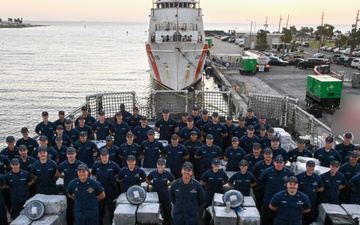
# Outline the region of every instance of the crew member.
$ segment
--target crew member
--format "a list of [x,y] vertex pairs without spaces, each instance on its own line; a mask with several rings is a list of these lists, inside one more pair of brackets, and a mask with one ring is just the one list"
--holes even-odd
[[201,119],[200,119],[196,122],[194,124],[201,132],[203,128],[208,122],[212,121],[211,120],[208,115],[208,111],[205,109],[204,109],[201,114]]
[[182,162],[188,159],[189,159],[189,153],[185,146],[182,146],[184,145],[178,143],[178,139],[179,139],[178,135],[174,134],[171,137],[171,143],[165,147],[163,153],[162,152],[163,157],[167,159],[166,164],[166,168],[170,168],[171,173],[174,175],[175,179],[177,179],[181,177],[181,170]]
[[154,130],[149,126],[148,127],[147,121],[147,117],[143,116],[140,119],[140,125],[136,126],[134,130],[135,139],[136,143],[140,145],[146,140],[148,140],[148,136],[147,132],[150,130]]
[[56,128],[58,125],[62,125],[60,126],[65,127],[65,112],[62,110],[61,109],[58,113],[58,119],[52,123],[55,125]]
[[267,133],[266,137],[262,138],[260,141],[263,151],[266,148],[271,146],[271,142],[273,137],[275,136],[275,132],[273,128],[271,127],[267,130],[266,134]]
[[199,115],[199,111],[198,107],[194,106],[192,109],[191,116],[192,118],[193,116],[194,122],[195,125],[197,121],[201,119],[201,116]]
[[266,131],[267,130],[271,127],[270,125],[266,123],[266,119],[267,120],[265,115],[260,115],[259,118],[259,123],[255,125],[254,126],[255,131],[255,135],[259,135],[260,133],[261,127],[264,127]]
[[239,144],[242,149],[248,154],[252,152],[253,144],[253,143],[257,143],[261,141],[255,136],[254,131],[254,127],[253,125],[249,125],[248,127],[247,125],[247,134],[240,139]]
[[109,153],[109,159],[114,162],[118,165],[120,166],[121,165],[120,150],[117,146],[113,145],[113,140],[114,140],[112,136],[108,135],[107,137],[106,135],[106,142],[105,146],[101,147],[98,152],[98,157],[100,157],[100,154],[101,150],[106,149]]
[[247,116],[245,118],[245,124],[247,127],[251,125],[254,126],[258,124],[259,122],[256,116],[254,116],[254,112],[252,108],[248,108],[247,111]]
[[[353,138],[353,137],[352,133],[348,132],[343,135],[343,143],[341,143],[335,146],[335,150],[336,150],[340,153],[341,157],[342,161],[343,160],[348,156],[349,156],[350,152],[354,151],[355,147],[355,145],[351,143]],[[344,164],[344,161],[343,162]]]
[[189,117],[189,116],[188,112],[183,112],[182,115],[182,119],[178,121],[178,123],[179,131],[180,131],[185,127],[187,126],[187,120]]
[[48,138],[44,135],[39,138],[40,144],[40,146],[32,152],[32,157],[38,160],[39,158],[38,152],[40,151],[40,148],[45,148],[47,150],[47,154],[48,158],[56,162],[57,164],[59,161],[59,159],[58,152],[54,149],[48,145]]
[[52,140],[52,138],[54,135],[55,129],[56,129],[54,124],[48,120],[49,116],[48,112],[47,111],[43,111],[45,112],[42,112],[42,117],[43,121],[38,124],[35,128],[35,131],[37,135],[44,135],[49,139],[47,140]]
[[249,166],[248,170],[251,171],[256,163],[264,159],[263,155],[261,153],[261,145],[262,144],[254,142],[256,143],[253,143],[253,152],[246,155],[243,159],[247,161],[249,165]]
[[86,118],[84,116],[80,116],[78,122],[80,123],[74,128],[80,132],[80,133],[84,131],[85,133],[86,131],[89,140],[94,140],[94,136],[90,126],[86,124]]
[[227,134],[229,134],[225,137],[223,137],[223,145],[221,146],[223,150],[225,150],[232,145],[231,132],[234,127],[235,129],[235,125],[233,124],[233,120],[232,116],[227,116],[226,118],[225,127],[227,131]]
[[110,129],[110,135],[113,136],[114,136],[114,146],[115,144],[118,148],[119,147],[124,143],[126,142],[126,134],[130,131],[130,127],[123,121],[123,115],[119,112],[120,113],[116,113],[116,121],[112,126]]
[[94,159],[93,154],[98,151],[98,148],[96,144],[95,143],[88,140],[87,139],[87,134],[85,131],[81,131],[83,132],[80,132],[80,136],[79,141],[77,141],[74,145],[74,147],[77,151],[77,155],[78,159],[84,163],[89,167],[91,168],[92,167],[94,163]]
[[219,116],[217,112],[214,112],[212,115],[212,121],[206,124],[202,129],[203,135],[210,134],[213,136],[213,143],[220,148],[222,148],[222,139],[228,135],[225,126],[220,123],[219,120]]
[[66,120],[65,121],[65,130],[64,128],[63,134],[64,134],[70,137],[71,140],[73,144],[77,142],[79,138],[79,131],[73,128],[72,125],[72,121],[68,119]]
[[275,158],[279,155],[281,155],[285,161],[285,164],[288,160],[288,155],[287,151],[280,146],[280,138],[276,136],[273,136],[271,140],[271,143],[269,147],[266,147],[271,149],[273,153],[273,157]]
[[23,127],[22,129],[21,127],[21,133],[23,137],[17,140],[16,145],[18,148],[21,145],[25,145],[27,147],[28,155],[31,155],[33,150],[39,147],[39,145],[36,140],[30,137],[29,136],[29,131],[27,127]]
[[1,151],[1,155],[3,155],[7,157],[10,161],[13,158],[18,158],[19,156],[18,149],[19,148],[15,146],[15,138],[12,136],[8,136],[6,139],[7,147],[5,148]]
[[[78,126],[80,123],[80,119],[84,119],[85,120],[85,124],[90,127],[92,127],[92,126],[96,121],[96,119],[89,114],[88,107],[86,106],[82,106],[82,115],[76,119],[75,124],[75,126]],[[79,131],[81,132],[80,129]]]
[[245,136],[247,132],[246,133],[247,129],[245,125],[245,118],[243,117],[239,117],[238,120],[238,126],[234,127],[231,131],[231,135],[232,137],[236,137],[240,140],[243,136]]
[[20,145],[19,148],[19,152],[20,156],[19,159],[20,165],[20,169],[24,170],[30,173],[32,168],[32,164],[36,161],[36,159],[28,155],[28,151],[26,146],[24,145]]
[[59,161],[58,163],[60,163],[66,160],[66,152],[67,148],[64,144],[63,146],[63,140],[61,136],[56,136],[55,141],[56,145],[52,148],[57,152]]
[[105,140],[106,138],[110,133],[110,129],[112,125],[112,123],[106,120],[105,117],[105,113],[104,111],[100,111],[99,114],[99,120],[94,123],[91,128],[92,131],[95,135],[96,133],[96,140]]
[[146,168],[156,168],[157,166],[157,161],[160,157],[162,152],[163,152],[164,148],[163,144],[157,140],[155,140],[155,137],[154,130],[151,129],[147,131],[148,140],[143,141],[142,145],[141,143],[141,148],[143,156],[143,167]]
[[228,162],[227,163],[226,166],[226,171],[238,171],[239,169],[239,162],[244,158],[246,154],[244,150],[239,146],[239,140],[236,136],[232,138],[232,146],[228,148],[227,148],[224,154],[224,161]]
[[200,181],[200,163],[199,159],[196,159],[195,156],[196,151],[204,144],[198,139],[198,133],[195,131],[191,131],[190,134],[190,139],[184,142],[184,146],[188,149],[189,155],[189,159],[187,160],[193,164],[193,173],[196,180]]
[[179,142],[183,143],[188,140],[190,139],[191,133],[193,131],[195,131],[197,134],[199,139],[201,139],[201,132],[198,128],[194,126],[194,121],[193,117],[189,116],[187,119],[186,126],[181,129],[179,135],[180,139]]
[[330,163],[330,171],[327,172],[322,174],[321,175],[324,185],[324,189],[321,195],[321,198],[320,203],[340,204],[339,203],[339,191],[346,187],[345,186],[347,182],[344,176],[341,172],[338,171],[341,164],[340,162],[336,160],[332,160]]
[[[359,157],[357,153],[354,151],[349,154],[350,161],[340,166],[339,171],[340,172],[344,175],[347,181],[348,181],[353,177],[359,174],[360,174],[360,164],[357,163],[358,157]],[[351,200],[351,191],[347,185],[345,188],[340,191],[339,196],[340,202],[341,204],[345,203],[346,204],[350,204]]]
[[312,152],[306,148],[305,147],[305,140],[301,139],[299,139],[298,142],[298,147],[293,149],[288,152],[288,157],[290,162],[295,162],[297,161],[297,157],[300,156],[304,157],[308,157],[312,158],[313,156]]
[[256,186],[256,179],[252,173],[248,171],[249,163],[245,160],[241,160],[239,164],[240,171],[239,171],[230,177],[229,182],[229,186],[233,187],[236,190],[240,191],[243,195],[244,196],[250,196],[250,190]]
[[129,126],[132,133],[134,133],[135,128],[141,124],[140,119],[141,121],[142,116],[140,115],[139,114],[139,108],[136,106],[134,106],[133,109],[133,113],[127,120],[127,122]]
[[124,159],[122,161],[122,165],[125,166],[126,164],[126,162],[127,156],[132,155],[136,157],[137,159],[136,165],[140,167],[141,166],[140,164],[142,157],[143,159],[143,154],[139,145],[134,142],[134,134],[131,133],[131,131],[126,134],[126,142],[121,145],[119,149],[120,157],[120,158]]
[[51,142],[50,141],[50,146],[56,146],[56,137],[61,137],[62,139],[62,144],[66,146],[67,147],[71,147],[73,144],[70,138],[70,137],[65,134],[63,134],[63,127],[62,125],[58,125],[57,127],[56,125],[56,135],[50,140]]
[[331,161],[336,160],[340,162],[341,162],[341,156],[338,151],[332,148],[333,146],[333,137],[329,136],[325,138],[325,147],[319,149],[315,151],[314,156],[314,158],[318,159],[320,161],[320,165],[325,167],[329,167]]
[[127,166],[126,166],[120,170],[119,171],[117,177],[117,181],[120,182],[121,186],[121,193],[127,192],[128,188],[129,188],[134,185],[141,185],[141,183],[145,181],[146,176],[145,172],[141,168],[136,166],[136,157],[132,155],[128,155],[130,156],[127,156]]
[[178,133],[179,131],[179,129],[177,121],[171,118],[170,117],[170,111],[167,109],[163,109],[162,112],[162,116],[164,117],[155,122],[155,131],[159,132],[160,133],[159,140],[167,140],[169,144],[170,143],[172,134]]

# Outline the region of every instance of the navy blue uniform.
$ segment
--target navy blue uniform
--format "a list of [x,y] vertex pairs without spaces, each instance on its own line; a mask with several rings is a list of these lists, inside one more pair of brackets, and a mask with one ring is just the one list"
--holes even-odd
[[65,128],[65,119],[63,120],[57,119],[59,120],[55,120],[53,123],[56,128],[59,124],[60,125],[64,128]]
[[182,157],[190,155],[186,147],[181,144],[179,144],[175,147],[170,144],[164,148],[163,155],[166,156],[166,168],[170,168],[171,172],[174,176],[176,178],[180,178],[181,176],[181,171],[184,158]]
[[247,126],[252,125],[254,126],[258,124],[259,122],[257,117],[255,116],[253,116],[250,118],[246,116],[245,119],[245,125]]
[[[72,143],[72,140],[71,139],[68,135],[64,134],[62,136],[62,144],[67,147],[70,147]],[[57,136],[54,136],[51,140],[50,145],[52,146],[56,146],[56,142],[55,140]]]
[[139,166],[140,166],[140,161],[138,160],[139,156],[143,155],[143,154],[139,145],[134,142],[130,145],[126,142],[122,144],[119,149],[120,156],[122,157],[123,161],[123,166],[127,165],[126,164],[126,159],[129,155],[133,155],[137,159],[136,161],[136,165]]
[[51,122],[48,122],[46,125],[44,122],[40,122],[35,128],[35,132],[41,134],[41,135],[45,135],[48,139],[48,140],[52,140],[54,133],[56,129],[55,125]]
[[347,181],[348,181],[353,177],[356,175],[360,174],[360,164],[357,163],[355,166],[352,166],[349,162],[340,166],[339,171],[340,172],[344,175]]
[[200,120],[201,119],[202,119],[200,115],[195,115],[197,116],[190,115],[194,120],[194,124],[196,124],[196,122]]
[[320,175],[323,181],[324,185],[324,190],[321,194],[321,201],[319,202],[324,203],[339,204],[339,186],[342,185],[346,185],[346,180],[343,174],[339,172],[336,173],[335,176],[331,176],[330,171]]
[[204,192],[203,188],[198,181],[192,178],[188,184],[184,184],[181,178],[173,183],[170,189],[170,194],[171,200],[174,205],[173,216],[173,225],[198,225],[199,212],[199,208],[204,202]]
[[256,136],[250,137],[247,135],[246,135],[242,137],[239,142],[239,146],[243,148],[246,153],[247,154],[252,153],[253,145],[253,143],[259,143],[260,141]]
[[[96,119],[90,115],[87,115],[85,118],[85,124],[90,127],[96,122]],[[78,117],[75,121],[75,126],[78,126],[79,125],[79,121],[80,117]]]
[[349,182],[351,187],[353,188],[352,196],[351,200],[351,204],[360,204],[360,175],[355,175],[357,176],[352,177]]
[[243,127],[238,126],[234,127],[231,131],[231,135],[232,137],[236,137],[240,140],[241,138],[247,134],[247,127],[245,126]]
[[179,126],[178,125],[177,121],[171,118],[169,118],[168,121],[166,121],[163,119],[158,120],[155,124],[155,127],[160,128],[160,134],[159,139],[162,140],[167,140],[169,144],[170,143],[171,135],[175,133],[175,129]]
[[94,162],[93,154],[95,149],[97,149],[97,145],[94,142],[87,140],[84,143],[79,140],[74,145],[74,147],[77,151],[77,158],[84,163],[88,165],[87,166],[91,168],[93,166]]
[[[7,216],[7,212],[2,192],[3,192],[1,188],[0,190],[0,224],[3,225],[7,225],[8,223]],[[0,175],[0,186],[4,186],[6,183],[4,175]]]
[[28,137],[28,139],[21,138],[17,140],[16,145],[18,148],[20,145],[24,145],[27,147],[28,153],[26,154],[31,155],[33,150],[39,147],[39,145],[37,141],[35,139]]
[[214,124],[213,122],[209,122],[211,123],[207,123],[203,128],[202,131],[207,134],[212,134],[213,136],[213,144],[218,145],[216,146],[222,147],[222,139],[225,134],[227,134],[227,130],[226,130],[225,126],[218,122]]
[[5,156],[10,160],[14,158],[19,158],[20,156],[19,152],[18,151],[18,147],[14,146],[16,147],[12,150],[11,150],[7,147],[2,150],[0,154]]
[[87,133],[87,136],[89,140],[93,140],[93,133],[90,126],[89,126],[85,124],[83,127],[80,127],[79,125],[74,128],[80,132],[84,132],[83,131]]
[[70,195],[74,195],[75,201],[75,205],[74,209],[75,215],[75,221],[76,225],[99,225],[99,216],[98,203],[97,196],[101,194],[104,190],[100,183],[93,179],[89,178],[83,183],[77,178],[72,180],[69,185],[66,192]]
[[205,125],[210,122],[211,122],[211,119],[209,119],[206,121],[202,120],[204,119],[202,118],[196,122],[194,120],[194,125],[200,130],[202,130]]
[[24,170],[30,173],[31,172],[33,163],[36,162],[36,159],[30,156],[27,156],[26,160],[24,161],[20,156],[19,160],[20,164],[20,169]]
[[320,165],[325,167],[329,167],[332,160],[337,160],[341,162],[341,156],[338,152],[338,151],[332,148],[331,149],[328,153],[325,149],[326,148],[321,148],[316,151],[315,150],[314,158],[318,159],[320,161]]
[[344,143],[341,143],[335,146],[335,150],[337,150],[341,156],[341,159],[345,160],[345,157],[349,156],[349,153],[353,151],[354,151],[355,147],[356,146],[351,143],[350,144],[346,146]]
[[164,215],[164,219],[166,224],[172,224],[172,217],[171,213],[172,211],[172,207],[170,199],[170,195],[168,187],[168,182],[173,182],[175,178],[174,177],[171,173],[165,170],[164,169],[163,173],[159,173],[158,170],[153,170],[155,171],[151,171],[147,177],[148,180],[153,182],[152,183],[153,191],[158,193],[161,210],[162,211]]
[[46,163],[41,163],[39,159],[34,163],[32,169],[31,174],[36,176],[37,177],[36,182],[36,193],[41,194],[52,194],[56,195],[58,194],[58,190],[56,184],[56,179],[55,177],[57,169],[57,163],[53,161],[48,159]]
[[187,126],[187,121],[179,120],[178,122],[178,126],[180,131],[185,127]]
[[145,180],[146,175],[144,171],[139,167],[135,166],[134,170],[132,172],[127,166],[119,170],[117,177],[118,180],[121,181],[121,193],[123,193],[127,191],[129,187],[133,186],[134,185],[141,185],[141,183],[144,179]]
[[239,171],[239,162],[244,158],[246,154],[244,150],[240,147],[239,147],[236,149],[232,148],[234,147],[231,147],[227,148],[224,154],[225,157],[227,157],[226,171]]
[[265,160],[260,160],[260,161],[256,163],[251,171],[254,176],[258,179],[263,172],[268,168],[272,167],[273,166],[273,162],[271,162],[268,166],[265,162]]
[[233,184],[234,185],[234,189],[239,191],[245,196],[250,196],[250,194],[251,184],[252,184],[256,183],[256,179],[254,175],[250,172],[248,171],[244,174],[243,174],[239,171],[230,177],[229,182],[229,184]]
[[[51,147],[47,147],[48,158],[54,161],[57,161],[59,157],[58,152]],[[34,150],[32,154],[32,157],[36,159],[37,160],[39,159],[38,154],[39,148],[38,148]]]
[[194,156],[196,152],[203,144],[200,140],[197,139],[194,143],[191,139],[184,142],[184,146],[188,149],[189,153],[189,157],[188,161],[192,163],[193,165],[193,173],[195,177],[195,179],[199,181],[201,177],[200,176],[200,160],[195,158]]
[[[270,149],[271,149],[273,154],[273,159],[274,159],[279,155],[281,155],[286,163],[287,160],[288,162],[288,154],[286,150],[281,147],[277,148],[279,149],[273,149],[271,146],[267,148]],[[264,150],[263,148],[262,153],[264,153],[265,149]]]
[[247,161],[249,165],[248,167],[248,171],[252,171],[253,168],[256,163],[264,159],[263,155],[260,154],[259,157],[256,158],[253,153],[249,153],[251,154],[247,154],[243,159]]
[[78,130],[74,129],[72,129],[69,131],[65,129],[63,130],[63,134],[69,136],[72,142],[73,143],[77,142],[79,138],[79,134],[80,132]]
[[288,153],[288,157],[290,162],[295,162],[297,161],[297,157],[301,156],[304,157],[313,157],[313,155],[311,151],[305,148],[301,153],[298,149],[299,148],[295,148],[291,150]]
[[223,142],[222,149],[224,149],[224,150],[231,146],[232,145],[232,141],[230,140],[232,140],[231,133],[232,129],[236,128],[234,127],[236,126],[232,124],[229,126],[226,124],[224,125],[227,131],[228,136],[224,137],[223,138]]
[[59,148],[56,146],[53,147],[53,149],[57,152],[59,160],[59,164],[60,163],[66,160],[67,160],[66,152],[67,148],[67,147],[63,145]]
[[117,189],[116,176],[120,170],[120,167],[114,162],[110,161],[106,164],[103,164],[101,161],[94,163],[91,173],[96,176],[96,180],[101,184],[104,189],[106,197],[99,202],[99,222],[100,220],[101,222],[105,215],[105,211],[106,205],[107,205],[109,212],[109,218],[111,222],[114,216],[115,206],[115,202],[114,202],[117,197],[118,190]]
[[267,136],[266,136],[260,140],[260,143],[262,147],[262,149],[264,149],[268,147],[271,147],[271,138],[270,138]]
[[260,134],[260,130],[261,126],[264,126],[267,131],[270,127],[271,128],[272,127],[268,124],[261,125],[259,122],[258,124],[254,125],[254,130],[255,130],[254,134],[258,136]]
[[208,170],[212,168],[211,163],[212,159],[216,158],[220,158],[223,156],[223,152],[222,151],[218,146],[214,145],[210,146],[204,145],[203,146],[199,148],[195,154],[196,156],[200,156],[200,174],[202,175]]
[[0,174],[4,174],[8,171],[6,171],[9,166],[10,166],[10,162],[8,158],[6,156],[2,155],[0,155]]
[[196,131],[197,133],[198,139],[202,138],[201,137],[201,132],[198,128],[194,126],[190,129],[186,126],[180,130],[179,137],[184,140],[182,141],[184,142],[188,140],[189,140],[191,135],[190,136],[191,131]]
[[163,151],[164,148],[161,142],[155,140],[151,142],[149,140],[145,140],[141,145],[142,154],[144,155],[143,163],[143,167],[146,168],[156,168],[156,164],[158,159]]
[[113,161],[114,162],[118,165],[120,166],[122,162],[121,161],[120,154],[120,150],[117,146],[113,145],[112,144],[110,148],[109,149],[106,145],[102,147],[98,150],[98,152],[97,156],[100,157],[100,154],[101,150],[106,149],[108,151],[109,155],[109,160]]
[[96,132],[96,139],[99,140],[105,140],[106,138],[110,133],[110,129],[112,125],[112,123],[106,120],[105,119],[104,123],[100,123],[100,121],[96,121],[92,126],[91,129],[95,134]]
[[147,132],[150,130],[154,130],[149,126],[147,124],[145,128],[144,128],[140,125],[138,126],[134,129],[134,134],[136,137],[136,138],[135,142],[140,145],[144,142],[142,141],[148,140]]
[[274,224],[279,225],[302,225],[302,220],[303,210],[307,210],[310,209],[310,204],[309,199],[307,195],[299,191],[293,196],[289,194],[287,190],[284,190],[275,194],[270,203],[272,206],[277,207],[277,211]]
[[135,128],[140,125],[141,125],[140,118],[143,116],[139,115],[136,117],[133,115],[132,115],[128,118],[127,122],[133,134],[135,129]]
[[206,183],[205,188],[205,208],[213,204],[212,203],[213,197],[215,193],[223,193],[223,183],[227,182],[228,181],[228,177],[226,173],[221,169],[216,172],[213,171],[213,169],[209,169],[202,175],[201,180],[202,181]]
[[120,147],[120,145],[126,142],[126,135],[130,130],[129,126],[124,122],[123,121],[119,124],[120,123],[114,123],[110,129],[110,130],[114,135],[114,145]]

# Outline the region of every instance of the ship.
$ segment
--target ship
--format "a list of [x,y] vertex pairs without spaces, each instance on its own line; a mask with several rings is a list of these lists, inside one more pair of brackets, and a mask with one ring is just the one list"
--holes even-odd
[[200,1],[196,0],[153,0],[151,9],[148,35],[148,40],[146,43],[146,49],[150,70],[151,77],[164,86],[175,91],[182,90],[192,87],[198,83],[201,79],[203,69],[209,46],[205,39],[202,10],[200,7]]

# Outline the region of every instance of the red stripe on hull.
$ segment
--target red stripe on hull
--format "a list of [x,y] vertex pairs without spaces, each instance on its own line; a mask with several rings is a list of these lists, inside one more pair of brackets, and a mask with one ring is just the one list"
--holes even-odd
[[148,54],[150,61],[156,77],[156,80],[161,83],[161,80],[157,65],[156,66],[156,62],[153,55],[151,48],[149,44],[146,44],[146,50]]
[[208,44],[205,44],[203,49],[201,57],[198,63],[197,69],[195,75],[193,82],[193,83],[197,81],[199,77],[200,72],[202,68],[202,65],[204,61],[208,48]]

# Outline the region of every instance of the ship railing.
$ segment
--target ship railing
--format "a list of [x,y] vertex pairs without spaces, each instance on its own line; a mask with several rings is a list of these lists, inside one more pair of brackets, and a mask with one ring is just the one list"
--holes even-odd
[[174,31],[179,30],[180,32],[183,31],[197,31],[198,29],[197,24],[193,23],[189,23],[183,24],[180,23],[178,29],[176,23],[170,23],[168,24],[156,24],[155,27],[155,31]]

